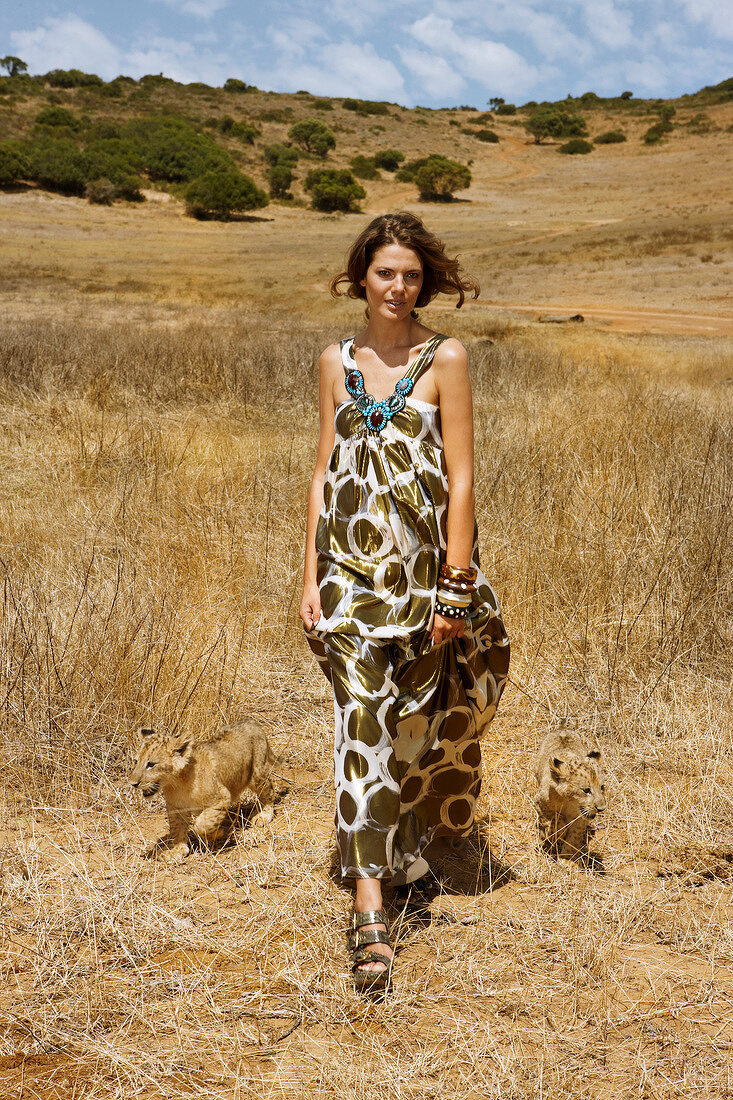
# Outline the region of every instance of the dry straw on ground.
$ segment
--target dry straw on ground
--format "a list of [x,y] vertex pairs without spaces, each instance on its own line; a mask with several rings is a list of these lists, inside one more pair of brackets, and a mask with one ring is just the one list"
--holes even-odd
[[[515,649],[511,684],[482,748],[486,778],[478,828],[463,856],[445,856],[435,897],[422,912],[390,903],[401,932],[393,995],[383,1004],[364,1003],[349,988],[343,937],[349,899],[334,876],[331,844],[330,701],[297,626],[304,506],[314,449],[314,358],[330,333],[219,311],[215,325],[169,317],[164,323],[4,322],[0,529],[0,749],[3,771],[0,1080],[8,1097],[353,1097],[362,1100],[437,1098],[731,1097],[733,1037],[731,645],[731,497],[730,372],[723,343],[636,340],[499,325],[486,313],[469,314],[460,331],[471,347],[476,394],[478,515],[485,567],[502,599]],[[294,782],[270,829],[238,828],[229,847],[195,854],[180,869],[141,860],[140,851],[163,828],[161,805],[152,814],[134,800],[123,783],[137,724],[198,730],[247,712],[262,716]],[[593,871],[551,860],[538,851],[528,766],[541,735],[563,715],[599,738],[611,773],[610,801]]]

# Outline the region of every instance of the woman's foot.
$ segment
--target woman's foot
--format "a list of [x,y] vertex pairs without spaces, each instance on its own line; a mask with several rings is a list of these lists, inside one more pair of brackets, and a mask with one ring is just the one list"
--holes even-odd
[[389,941],[389,932],[386,916],[382,907],[381,883],[375,879],[359,879],[356,885],[352,938],[353,961],[352,970],[357,988],[385,988],[389,983],[394,952]]

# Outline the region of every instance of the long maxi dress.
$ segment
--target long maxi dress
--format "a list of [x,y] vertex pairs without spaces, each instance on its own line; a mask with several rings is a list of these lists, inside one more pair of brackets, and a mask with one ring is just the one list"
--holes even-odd
[[343,877],[392,878],[395,883],[415,880],[430,869],[421,853],[433,838],[466,836],[471,830],[481,781],[480,734],[494,716],[509,670],[509,645],[496,595],[479,568],[476,530],[471,563],[480,570],[463,638],[433,648],[430,638],[439,569],[445,558],[448,485],[438,407],[409,396],[417,380],[430,366],[436,349],[446,336],[430,337],[388,400],[379,403],[367,393],[353,357],[353,337],[340,342],[347,389],[351,396],[335,410],[335,442],[325,475],[323,502],[316,534],[317,572],[322,612],[315,629],[306,632],[309,644],[334,693],[336,822]]

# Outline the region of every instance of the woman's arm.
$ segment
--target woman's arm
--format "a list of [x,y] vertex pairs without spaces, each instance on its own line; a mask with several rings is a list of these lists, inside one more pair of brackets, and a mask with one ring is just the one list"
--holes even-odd
[[312,629],[319,620],[321,612],[320,598],[316,575],[317,561],[315,538],[323,497],[323,486],[326,468],[334,445],[335,381],[340,375],[341,363],[339,345],[330,345],[322,354],[319,361],[319,393],[320,425],[317,458],[309,495],[307,514],[303,594],[298,615],[308,630]]
[[[435,383],[438,393],[445,458],[449,489],[446,560],[451,565],[463,568],[470,566],[473,546],[475,506],[473,466],[473,407],[467,354],[463,346],[455,338],[442,343],[436,353],[433,365]],[[463,637],[464,620],[448,619],[436,614],[432,634],[435,645],[450,637]]]

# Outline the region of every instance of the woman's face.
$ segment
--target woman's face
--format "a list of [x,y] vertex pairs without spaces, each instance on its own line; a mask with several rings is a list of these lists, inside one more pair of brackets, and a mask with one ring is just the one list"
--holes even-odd
[[371,317],[377,316],[402,319],[408,317],[416,302],[423,282],[423,265],[418,253],[394,241],[376,250],[361,282],[364,287]]

